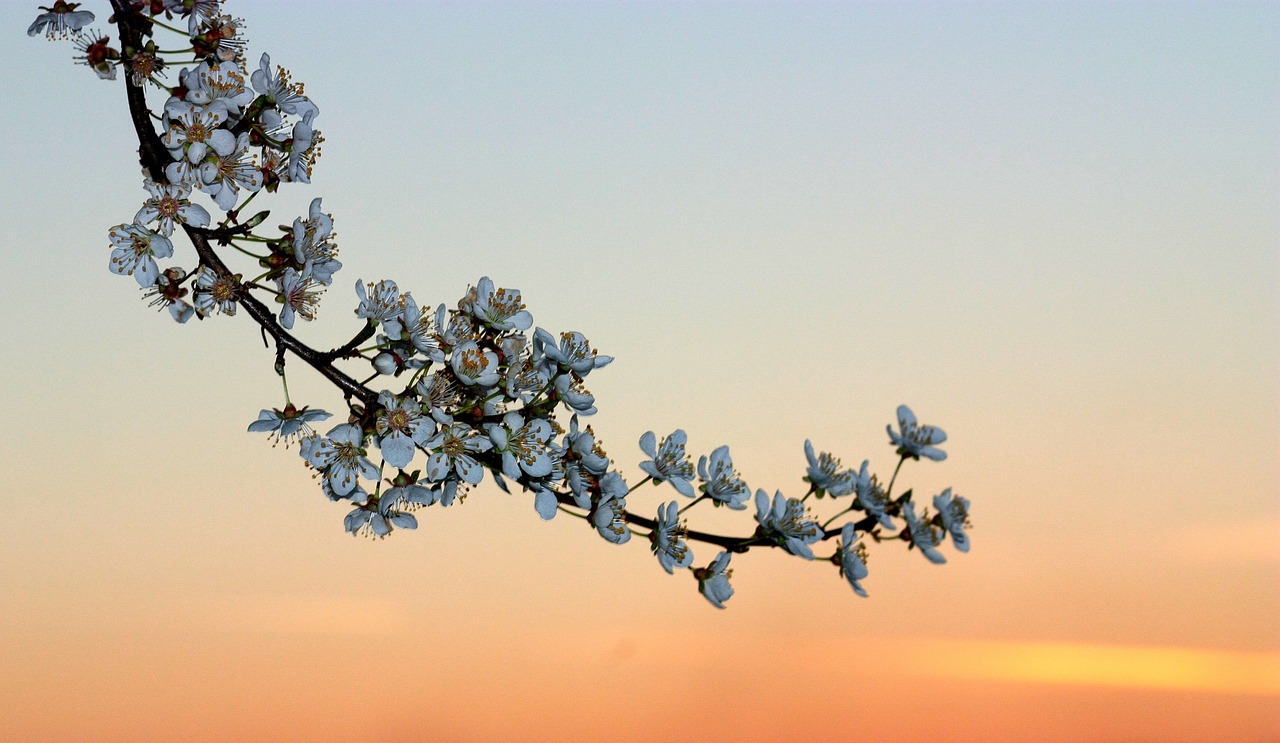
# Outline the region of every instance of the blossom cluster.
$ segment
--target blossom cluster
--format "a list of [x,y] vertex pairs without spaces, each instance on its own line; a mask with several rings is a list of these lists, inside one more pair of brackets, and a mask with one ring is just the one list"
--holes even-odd
[[[595,396],[588,390],[589,375],[611,363],[580,331],[553,333],[536,326],[520,292],[482,277],[453,305],[420,303],[393,280],[356,281],[353,313],[361,326],[348,344],[323,354],[290,335],[298,318],[314,320],[322,294],[340,270],[333,219],[314,198],[307,213],[272,235],[255,232],[270,213],[240,214],[261,191],[274,192],[282,183],[310,183],[322,136],[314,127],[319,110],[285,69],[273,66],[265,52],[252,72],[247,69],[242,21],[223,14],[221,0],[110,0],[121,37],[118,51],[105,36],[86,29],[95,17],[74,3],[57,0],[31,23],[28,34],[74,39],[81,61],[106,80],[125,68],[133,105],[151,87],[166,94],[150,113],[160,131],[134,110],[147,196],[132,220],[109,228],[110,272],[133,277],[153,305],[167,309],[175,320],[235,315],[242,307],[277,343],[276,371],[284,384],[284,406],[265,408],[247,428],[297,449],[330,501],[346,503],[345,531],[378,538],[416,527],[418,509],[456,504],[488,478],[502,491],[521,490],[544,521],[563,511],[580,517],[608,543],[623,544],[640,535],[667,574],[687,570],[708,602],[721,609],[732,596],[732,555],[771,546],[811,562],[822,542],[839,536],[834,552],[824,557],[859,596],[866,596],[868,542],[900,540],[935,564],[946,561],[940,549],[949,534],[956,550],[968,551],[969,500],[944,490],[919,512],[911,490],[893,493],[899,471],[906,460],[944,461],[946,434],[938,427],[920,424],[905,404],[887,430],[898,461],[886,485],[863,460],[856,470],[805,441],[807,491],[798,498],[747,486],[725,444],[693,458],[682,428],[659,438],[652,430],[639,437],[641,479],[630,485],[585,419],[597,411]],[[311,426],[334,417],[327,411],[292,403],[284,377],[290,352],[341,388],[348,409],[341,422],[321,434]],[[755,529],[745,536],[729,536],[691,530],[685,514],[704,500],[711,508],[754,512]],[[159,29],[179,35],[195,62],[178,70],[175,85],[160,81],[175,63],[150,37]],[[630,509],[638,487],[669,485],[681,499],[660,501],[652,520]],[[157,263],[175,256],[173,237],[182,228],[200,260],[191,270]],[[216,248],[228,246],[255,261],[250,279],[231,269]],[[692,543],[715,545],[718,553],[700,568]],[[217,224],[195,195],[203,194],[225,217]],[[823,519],[812,510],[822,502],[844,507]],[[353,364],[371,377],[360,383],[351,376]],[[260,296],[279,307],[268,311]]]
[[[144,88],[149,85],[169,92],[159,111],[159,140],[169,155],[158,171],[143,174],[147,197],[131,221],[111,227],[109,269],[117,274],[130,276],[179,322],[215,314],[233,314],[244,289],[240,278],[204,261],[192,271],[174,267],[162,270],[156,260],[173,257],[172,236],[176,228],[205,229],[213,222],[209,210],[191,199],[196,191],[206,194],[227,217],[224,227],[236,222],[241,208],[262,190],[273,192],[284,182],[309,183],[323,138],[314,125],[320,111],[285,69],[272,65],[269,54],[262,54],[255,69],[249,70],[244,56],[243,21],[224,14],[217,0],[157,0],[131,3],[134,20],[149,34],[175,16],[187,18],[186,41],[199,64],[177,70],[177,85],[169,86],[159,81],[169,65],[153,41],[116,50],[107,37],[85,29],[95,16],[73,4],[58,0],[27,29],[32,36],[44,31],[51,38],[74,36],[81,60],[105,79],[114,79],[117,65],[130,70],[129,85]],[[296,318],[313,319],[318,297],[341,265],[336,258],[332,219],[321,211],[318,198],[307,216],[298,218],[284,235],[262,242],[269,253],[257,256],[264,271],[255,281],[272,285],[281,305],[279,322],[290,329]],[[250,224],[236,224],[235,236],[248,239]]]

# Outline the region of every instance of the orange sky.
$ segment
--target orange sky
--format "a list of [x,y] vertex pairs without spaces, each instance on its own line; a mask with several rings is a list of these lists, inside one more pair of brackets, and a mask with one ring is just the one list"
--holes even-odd
[[[0,466],[8,475],[0,544],[0,742],[185,741],[833,740],[1139,743],[1256,743],[1280,740],[1280,217],[1278,8],[1273,4],[535,4],[420,3],[374,13],[366,3],[235,3],[248,22],[251,59],[265,49],[317,99],[326,143],[311,186],[273,195],[271,219],[288,224],[317,195],[334,215],[344,268],[303,338],[327,348],[351,336],[354,281],[395,278],[425,306],[454,301],[483,274],[520,291],[541,328],[582,331],[616,362],[589,378],[601,412],[591,421],[618,467],[635,483],[641,433],[686,429],[694,457],[726,443],[751,487],[800,494],[804,441],[887,476],[894,460],[883,429],[901,402],[949,434],[946,463],[908,463],[899,485],[928,496],[950,486],[973,502],[972,551],[938,567],[894,544],[871,545],[867,600],[854,596],[832,565],[759,550],[736,556],[729,609],[710,608],[688,575],[665,575],[641,538],[616,548],[570,517],[541,523],[528,496],[479,487],[461,506],[420,511],[420,529],[379,542],[350,538],[292,449],[272,448],[244,427],[282,399],[269,352],[245,317],[177,325],[139,301],[136,286],[107,272],[107,229],[132,217],[143,198],[121,88],[68,63],[71,50],[21,36],[34,9],[0,3],[0,67],[14,72],[0,118],[0,231],[5,235],[4,352],[0,354]],[[292,367],[289,386],[297,402],[340,411],[341,397]],[[690,511],[691,527],[750,533],[751,515],[700,511]],[[629,506],[646,516],[674,494],[664,486],[635,492]],[[694,544],[698,565],[716,551]]]

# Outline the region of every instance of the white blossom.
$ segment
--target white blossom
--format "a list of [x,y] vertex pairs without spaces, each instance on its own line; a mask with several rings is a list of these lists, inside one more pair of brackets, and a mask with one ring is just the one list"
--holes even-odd
[[939,428],[933,426],[919,425],[913,412],[905,405],[901,405],[897,410],[900,432],[895,432],[891,425],[885,426],[892,444],[898,448],[897,453],[901,456],[918,460],[921,456],[934,461],[944,461],[947,454],[933,445],[946,442],[946,434]]
[[733,571],[728,567],[731,560],[731,553],[723,550],[707,567],[695,570],[695,575],[699,584],[699,591],[715,608],[725,609],[725,602],[735,593],[729,581]]
[[945,532],[942,527],[931,522],[926,509],[923,517],[918,517],[915,512],[914,503],[909,501],[903,505],[903,514],[906,520],[911,543],[930,561],[936,564],[942,564],[946,562],[946,558],[936,550],[945,537]]
[[755,499],[757,510],[756,519],[763,535],[772,539],[790,553],[808,560],[814,559],[810,545],[822,539],[824,532],[817,522],[809,519],[803,503],[799,499],[785,497],[780,491],[776,492],[771,504],[765,490],[758,490]]
[[868,574],[866,563],[867,556],[866,549],[855,537],[855,527],[853,523],[846,523],[842,529],[841,536],[841,543],[838,549],[840,573],[849,583],[852,588],[859,596],[867,597],[867,593],[860,583]]
[[121,275],[132,275],[141,287],[146,288],[153,286],[159,277],[159,269],[154,258],[167,258],[173,255],[173,246],[169,239],[136,223],[116,225],[109,232],[109,238],[114,248],[110,256],[109,269],[114,273]]
[[816,456],[811,442],[807,439],[803,445],[808,464],[806,481],[810,482],[817,490],[819,497],[824,493],[837,497],[850,494],[854,489],[855,474],[849,471],[841,471],[841,461],[825,451]]
[[259,69],[252,73],[250,80],[253,87],[259,95],[265,96],[282,111],[289,114],[305,117],[309,112],[313,116],[318,114],[318,109],[312,101],[303,94],[303,86],[291,81],[289,73],[282,67],[277,67],[272,71],[269,54],[263,53],[260,59]]
[[742,510],[746,508],[745,501],[751,494],[749,487],[739,478],[738,473],[734,470],[728,445],[716,448],[709,457],[701,456],[698,466],[699,477],[704,482],[698,488],[718,505],[722,505],[734,510]]
[[38,14],[27,30],[27,35],[33,37],[38,35],[43,31],[48,39],[65,39],[71,32],[80,30],[92,23],[95,18],[93,12],[76,10],[82,3],[63,0],[56,0],[51,7],[37,6],[45,12]]
[[144,225],[156,221],[159,233],[167,237],[172,234],[176,223],[186,224],[198,228],[208,227],[211,217],[204,208],[189,201],[190,187],[173,184],[160,185],[146,177],[143,185],[151,195],[136,215],[134,221]]
[[324,437],[314,436],[304,440],[300,452],[310,466],[323,472],[325,479],[336,496],[346,496],[357,486],[361,477],[374,482],[379,478],[378,469],[366,457],[363,432],[358,426],[351,424],[341,424],[333,429]]
[[162,138],[163,144],[172,151],[179,151],[192,164],[201,163],[210,149],[220,156],[230,155],[236,148],[236,137],[229,129],[220,128],[227,118],[227,109],[221,105],[199,106],[184,101],[166,107],[168,126]]
[[336,259],[337,247],[332,241],[333,229],[333,219],[321,210],[321,198],[316,198],[311,201],[308,219],[296,218],[293,224],[291,235],[295,257],[318,283],[329,286],[333,276],[343,265]]
[[423,446],[431,453],[428,459],[426,470],[428,477],[433,481],[443,481],[453,473],[464,482],[475,485],[483,479],[484,467],[471,455],[487,451],[493,447],[491,441],[474,429],[464,424],[456,423],[441,430]]
[[199,167],[199,188],[210,194],[219,207],[225,211],[230,211],[235,207],[241,187],[254,193],[263,187],[263,174],[249,153],[249,133],[242,133],[236,139],[231,153],[218,153],[217,157],[207,159]]
[[685,449],[687,437],[683,430],[678,429],[663,439],[660,447],[656,445],[656,436],[652,431],[644,433],[639,441],[639,446],[650,459],[639,463],[639,467],[656,482],[669,482],[678,492],[687,497],[694,497],[694,490],[691,481],[695,473],[694,467]]
[[453,349],[450,365],[458,379],[463,385],[472,386],[489,387],[495,385],[501,378],[498,357],[492,350],[480,347],[473,341],[468,341]]
[[493,282],[487,276],[482,278],[464,301],[475,318],[492,329],[499,331],[516,330],[525,330],[532,325],[532,315],[525,309],[519,290],[502,288],[495,289]]
[[956,549],[961,552],[969,552],[969,542],[964,529],[969,526],[969,500],[960,496],[952,497],[951,488],[947,488],[941,493],[933,497],[933,505],[937,510],[944,529],[951,534]]
[[657,512],[656,525],[650,535],[651,549],[657,557],[660,564],[668,574],[673,573],[673,568],[687,568],[692,564],[693,556],[685,541],[688,529],[679,521],[679,510],[677,502],[670,502],[664,506],[660,505]]

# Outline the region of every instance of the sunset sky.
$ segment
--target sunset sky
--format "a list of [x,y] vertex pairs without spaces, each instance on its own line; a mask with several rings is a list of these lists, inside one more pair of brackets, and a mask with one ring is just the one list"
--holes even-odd
[[[283,405],[272,357],[247,316],[178,325],[143,302],[134,281],[108,273],[108,227],[131,220],[144,198],[122,85],[71,64],[73,46],[25,37],[36,5],[0,3],[0,66],[9,78],[0,112],[0,223],[9,278],[0,298],[5,343],[0,358],[0,465],[9,475],[0,539],[0,741],[131,741],[849,740],[1275,743],[1280,737],[1280,5],[1273,3],[373,3],[236,1],[227,10],[245,19],[251,61],[265,51],[307,85],[326,142],[312,182],[256,199],[288,224],[318,195],[334,218],[344,267],[303,339],[330,348],[356,332],[354,281],[393,278],[422,304],[453,303],[483,275],[520,291],[540,328],[581,331],[616,362],[589,377],[600,411],[590,422],[629,481],[639,481],[640,435],[685,429],[695,458],[725,443],[750,487],[803,495],[804,441],[888,477],[896,461],[884,429],[900,403],[948,433],[946,462],[907,462],[898,482],[924,498],[949,486],[973,502],[972,550],[938,566],[895,543],[871,544],[866,600],[855,596],[833,565],[761,549],[733,557],[735,594],[724,612],[709,606],[688,574],[666,575],[641,538],[618,548],[572,517],[541,522],[529,497],[482,485],[459,506],[419,511],[420,528],[379,541],[352,538],[296,453],[244,431],[261,409]],[[340,412],[342,397],[298,365],[288,379],[296,401]],[[749,534],[753,519],[697,507],[690,527]],[[645,516],[676,494],[645,486],[627,502]],[[190,245],[174,240],[180,265],[195,264]],[[87,0],[104,28],[108,3]],[[699,566],[718,550],[694,543]]]

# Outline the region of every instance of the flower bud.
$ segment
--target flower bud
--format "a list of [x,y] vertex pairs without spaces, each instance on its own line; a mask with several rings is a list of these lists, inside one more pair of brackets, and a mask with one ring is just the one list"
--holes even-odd
[[377,371],[383,375],[392,375],[397,371],[398,365],[396,357],[390,353],[382,352],[373,359],[372,364]]

